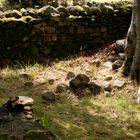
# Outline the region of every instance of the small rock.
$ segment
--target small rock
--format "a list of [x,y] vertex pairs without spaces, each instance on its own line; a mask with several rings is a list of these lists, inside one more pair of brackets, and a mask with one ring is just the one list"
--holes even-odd
[[100,67],[101,63],[101,61],[100,60],[96,60],[94,61],[89,64],[94,65],[97,67]]
[[90,80],[87,76],[83,74],[80,74],[78,75],[73,79],[69,82],[70,87],[73,89],[82,88],[86,86]]
[[122,88],[124,86],[125,82],[126,81],[117,80],[115,81],[114,82],[113,87],[120,88]]
[[32,80],[32,76],[25,72],[23,72],[19,74],[19,77],[27,80]]
[[25,111],[25,113],[24,111],[25,115],[32,115],[34,113],[31,111]]
[[126,39],[120,39],[122,40],[118,40],[117,39],[116,44],[119,50],[119,53],[124,53],[125,40]]
[[125,60],[125,53],[119,53],[118,55],[121,60]]
[[67,92],[67,91],[69,88],[69,86],[65,84],[58,84],[56,88],[56,92],[59,93]]
[[113,95],[111,92],[107,91],[105,91],[104,94],[106,94],[106,97],[109,97]]
[[29,114],[24,116],[26,117],[24,118],[29,119],[33,119],[33,116]]
[[53,83],[54,85],[55,80],[54,79],[50,79],[49,78],[48,83],[52,85]]
[[68,72],[66,79],[69,79],[67,80],[74,78],[75,76],[76,75],[72,72]]
[[24,106],[24,110],[31,111],[32,109],[32,107],[30,106]]
[[121,67],[123,63],[124,62],[120,60],[116,60],[112,65],[112,69],[115,70]]
[[108,77],[107,78],[106,76],[105,81],[109,81],[113,79],[112,78],[111,76]]
[[97,95],[101,93],[102,89],[102,87],[98,84],[97,84],[94,82],[89,82],[88,85],[89,90],[91,91],[93,95]]
[[55,94],[52,92],[50,92],[46,90],[45,89],[42,93],[42,98],[45,100],[50,101],[54,101],[55,99]]
[[112,69],[112,62],[108,61],[104,63],[103,66],[108,67],[106,68]]

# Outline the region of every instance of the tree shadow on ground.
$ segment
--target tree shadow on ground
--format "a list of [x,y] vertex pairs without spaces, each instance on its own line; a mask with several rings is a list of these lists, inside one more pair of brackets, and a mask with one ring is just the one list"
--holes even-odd
[[[7,74],[3,72],[0,76],[0,102],[1,104],[5,103],[10,96],[26,95],[31,97],[35,100],[34,111],[35,117],[41,118],[41,123],[53,132],[58,137],[55,139],[74,140],[122,140],[138,140],[140,137],[140,121],[137,116],[140,114],[139,110],[140,110],[138,105],[133,105],[133,103],[129,102],[125,104],[124,90],[120,90],[121,94],[120,98],[121,98],[121,104],[118,103],[119,99],[115,96],[108,98],[103,95],[100,95],[95,97],[90,95],[90,96],[79,99],[76,102],[71,99],[70,95],[66,94],[65,98],[60,95],[57,96],[63,101],[57,101],[53,103],[48,106],[45,105],[42,99],[41,94],[42,90],[47,89],[50,85],[47,83],[34,85],[30,84],[24,84],[28,82],[33,82],[32,80],[30,81],[21,79],[18,74],[14,73],[10,73]],[[133,107],[129,108],[129,103]],[[118,104],[115,104],[116,101]],[[109,104],[105,103],[109,102]],[[111,102],[108,101],[111,100]]]

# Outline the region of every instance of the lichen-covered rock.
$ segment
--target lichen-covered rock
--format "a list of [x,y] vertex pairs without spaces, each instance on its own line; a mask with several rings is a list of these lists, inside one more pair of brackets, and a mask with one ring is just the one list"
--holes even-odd
[[87,86],[87,85],[90,80],[88,76],[87,78],[87,76],[83,74],[80,74],[78,75],[73,79],[69,82],[70,87],[73,89],[82,88],[86,86]]
[[27,10],[23,8],[21,8],[20,11],[22,14],[22,16],[28,16],[29,14]]
[[10,10],[5,12],[4,11],[4,16],[8,18],[9,17],[21,18],[22,16],[22,14],[17,10]]
[[59,12],[59,13],[61,17],[63,13],[63,17],[68,17],[69,15],[69,13],[67,9],[63,6],[60,6],[55,9]]
[[103,13],[106,15],[113,15],[114,13],[114,8],[113,7],[109,5],[105,5],[105,3],[100,3],[100,6],[99,4],[100,9],[102,12]]
[[[36,17],[37,19],[38,15],[37,10],[32,8],[28,8],[27,11],[28,15],[33,16],[31,17]],[[25,14],[25,13],[24,12],[24,14]]]
[[99,7],[93,6],[92,8],[91,6],[91,11],[92,15],[94,15],[101,16],[102,12]]
[[43,7],[39,9],[38,9],[37,13],[41,16],[50,16],[52,12],[53,13],[57,13],[58,15],[58,10],[52,6],[48,5],[47,5]]
[[79,16],[79,13],[75,6],[70,6],[66,7],[66,8],[70,14],[75,16]]
[[83,7],[78,5],[75,6],[75,7],[81,17],[82,16],[87,15],[87,14]]
[[82,8],[84,9],[88,16],[91,16],[92,14],[92,8],[87,5],[83,5]]

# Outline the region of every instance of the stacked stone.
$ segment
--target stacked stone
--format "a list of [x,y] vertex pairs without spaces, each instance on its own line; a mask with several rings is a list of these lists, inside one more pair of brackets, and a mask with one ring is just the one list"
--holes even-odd
[[23,111],[25,115],[25,118],[28,119],[33,119],[33,108],[32,107],[33,103],[33,99],[29,97],[25,96],[19,96],[19,99],[17,103],[23,105]]
[[33,102],[34,100],[31,98],[27,96],[12,96],[14,97],[10,97],[10,98],[6,104],[4,104],[4,108],[5,107],[7,111],[14,113],[15,112],[23,113],[25,118],[28,119],[33,119],[33,108],[32,110]]

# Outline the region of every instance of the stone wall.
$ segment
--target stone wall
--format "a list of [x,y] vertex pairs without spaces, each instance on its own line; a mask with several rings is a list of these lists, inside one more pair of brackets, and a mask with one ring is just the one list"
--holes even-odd
[[25,9],[23,8],[19,11],[15,10],[3,12],[0,12],[0,59],[25,60],[33,59],[36,60],[40,60],[49,57],[49,56],[54,57],[68,56],[69,54],[73,54],[85,49],[92,49],[99,46],[117,39],[125,37],[130,23],[131,17],[132,4],[128,2],[123,2],[121,3],[114,3],[110,4],[100,3],[94,3],[86,5],[80,6],[69,6],[65,7],[61,6],[55,8],[51,6],[47,5],[41,8],[31,9],[32,8]]

